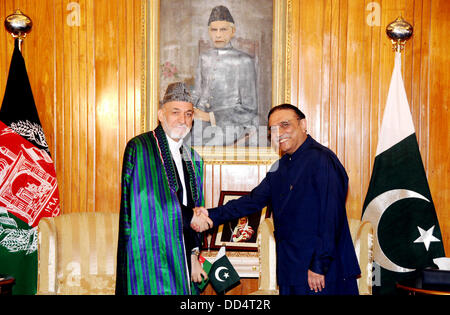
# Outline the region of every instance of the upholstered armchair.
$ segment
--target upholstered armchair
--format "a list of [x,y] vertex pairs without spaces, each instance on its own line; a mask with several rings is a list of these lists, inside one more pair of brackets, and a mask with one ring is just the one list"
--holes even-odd
[[42,218],[38,227],[39,242],[38,247],[38,283],[37,294],[65,294],[76,295],[115,294],[116,261],[119,213],[91,213],[77,213],[63,214],[53,218]]
[[258,290],[249,294],[253,295],[277,295],[279,294],[276,277],[276,251],[274,233],[274,226],[272,218],[266,218],[260,226],[259,225],[257,239],[259,258],[259,269]]
[[358,287],[360,295],[372,295],[372,281],[373,259],[373,227],[371,223],[367,221],[362,222],[357,219],[349,219],[349,225],[350,231],[357,256],[361,271],[361,276],[358,280]]
[[[272,218],[266,218],[258,230],[258,236],[257,240],[258,246],[260,275],[258,281],[258,290],[250,294],[254,295],[270,295],[279,294],[276,279],[276,257],[275,240],[273,235],[274,227]],[[361,276],[358,280],[359,295],[372,295],[372,287],[373,249],[373,229],[371,223],[366,221],[362,222],[356,219],[349,219],[349,226],[351,234],[361,271]]]

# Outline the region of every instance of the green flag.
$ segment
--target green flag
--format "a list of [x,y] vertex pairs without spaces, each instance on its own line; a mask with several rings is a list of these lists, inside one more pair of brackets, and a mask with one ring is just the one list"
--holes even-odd
[[[223,250],[223,256],[219,250],[218,256],[212,265],[208,275],[209,278],[213,287],[218,294],[222,294],[229,289],[239,282],[240,278],[238,274],[225,254]],[[224,248],[222,246],[221,252]]]
[[416,277],[425,267],[434,266],[433,258],[445,256],[440,229],[422,161],[406,94],[401,74],[401,53],[396,53],[395,62],[379,137],[378,145],[371,178],[368,190],[363,207],[362,220],[369,221],[374,225],[374,262],[373,294],[396,294],[395,285],[397,281]]
[[[199,259],[199,260],[202,265],[203,270],[208,274],[212,266],[212,264],[206,259],[202,256],[200,254]],[[197,285],[201,293],[209,282],[209,278],[205,279],[203,279],[201,283]]]

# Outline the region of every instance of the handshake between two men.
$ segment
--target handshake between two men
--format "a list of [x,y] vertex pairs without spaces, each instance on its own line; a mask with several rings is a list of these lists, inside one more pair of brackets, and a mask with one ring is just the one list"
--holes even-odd
[[211,219],[209,218],[207,209],[203,207],[197,207],[193,209],[193,216],[191,222],[191,228],[197,232],[203,232],[213,227],[213,223]]

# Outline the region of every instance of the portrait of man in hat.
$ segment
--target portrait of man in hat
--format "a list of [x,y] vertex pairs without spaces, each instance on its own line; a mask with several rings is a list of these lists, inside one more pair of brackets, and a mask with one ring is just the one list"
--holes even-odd
[[[160,78],[162,83],[167,75],[165,63],[172,64],[171,72],[188,85],[192,94],[195,112],[193,128],[185,141],[194,146],[260,146],[258,132],[261,126],[267,126],[266,115],[271,106],[272,92],[272,50],[273,28],[273,1],[251,0],[246,1],[228,0],[223,1],[215,0],[173,0],[160,2]],[[263,146],[267,145],[267,140],[264,136],[265,142]],[[252,16],[246,13],[253,12]],[[178,14],[181,10],[184,14]]]
[[246,53],[236,49],[232,45],[231,40],[236,32],[235,22],[228,8],[222,5],[212,8],[208,23],[208,31],[213,47],[199,56],[195,77],[195,87],[193,92],[194,100],[196,123],[193,133],[194,144],[209,145],[232,145],[244,137],[249,136],[256,133],[258,122],[257,116],[258,104],[255,63],[254,59]]

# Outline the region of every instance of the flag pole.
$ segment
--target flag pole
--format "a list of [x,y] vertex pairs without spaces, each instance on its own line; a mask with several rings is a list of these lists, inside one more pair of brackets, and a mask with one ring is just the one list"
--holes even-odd
[[400,16],[394,21],[387,25],[386,30],[386,34],[391,40],[393,46],[393,50],[399,53],[403,50],[407,40],[413,35],[413,26],[406,21]]
[[14,13],[6,17],[4,23],[6,30],[10,33],[13,38],[18,39],[18,47],[21,52],[22,43],[29,32],[30,34],[32,27],[32,20],[27,16],[20,11],[18,8]]

